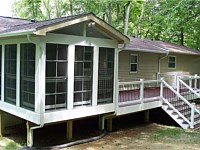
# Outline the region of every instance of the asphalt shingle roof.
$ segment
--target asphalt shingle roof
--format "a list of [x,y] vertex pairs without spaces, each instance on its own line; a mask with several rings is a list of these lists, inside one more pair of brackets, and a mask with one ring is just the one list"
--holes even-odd
[[18,26],[24,24],[31,23],[31,20],[29,20],[17,18],[8,17],[0,16],[0,32],[2,32],[13,27]]
[[[6,25],[5,23],[2,23],[2,30],[0,30],[0,34],[5,33],[21,31],[32,30],[44,27],[51,25],[52,25],[66,21],[67,21],[78,18],[83,17],[89,14],[92,14],[90,13],[86,13],[88,14],[83,14],[71,16],[63,17],[49,20],[39,21],[38,22],[24,21],[24,24],[21,20],[20,22],[20,19],[16,19],[16,21],[17,23],[12,26],[8,26],[6,29]],[[3,22],[4,22],[4,20],[0,18],[0,25],[2,21]]]
[[196,50],[183,46],[180,45],[167,42],[154,40],[144,39],[137,38],[133,37],[130,36],[130,44],[127,44],[125,48],[125,49],[134,50],[142,51],[157,52],[155,51],[160,52],[167,53],[168,50],[171,53],[191,54],[194,55],[200,55],[200,51]]

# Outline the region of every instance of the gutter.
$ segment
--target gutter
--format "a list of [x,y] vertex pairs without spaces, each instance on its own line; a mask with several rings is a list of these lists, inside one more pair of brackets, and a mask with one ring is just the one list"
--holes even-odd
[[26,35],[33,34],[33,32],[37,31],[34,29],[31,30],[21,31],[14,32],[4,33],[1,34],[0,32],[0,38],[3,37],[9,37],[13,36]]
[[121,47],[119,48],[121,52],[123,50],[127,50],[134,51],[132,50],[136,51],[143,52],[156,53],[160,53],[165,54],[168,52],[166,51],[162,52],[164,51],[151,50],[143,49],[135,48],[137,49],[133,48],[127,48]]
[[[27,146],[32,147],[33,145],[33,130],[41,128],[44,126],[44,116],[43,109],[43,105],[41,105],[41,101],[38,102],[40,102],[39,107],[40,105],[40,125],[39,126],[35,126],[30,128],[30,138],[29,136],[30,140],[30,144]],[[27,37],[28,41],[36,45],[40,45],[40,49],[43,47],[37,42],[31,39],[31,38],[30,34],[27,34]]]

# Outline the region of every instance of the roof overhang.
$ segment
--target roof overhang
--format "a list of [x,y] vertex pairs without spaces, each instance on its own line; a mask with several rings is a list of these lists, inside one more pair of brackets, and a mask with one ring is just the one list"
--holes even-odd
[[121,50],[126,50],[131,51],[142,52],[155,53],[167,54],[170,52],[168,51],[164,50],[166,51],[160,50],[161,51],[155,50],[146,49],[134,48],[118,48]]
[[0,38],[7,37],[18,36],[23,35],[32,34],[37,30],[33,29],[31,30],[27,30],[23,31],[25,30],[12,32],[6,33],[4,33],[0,34]]
[[101,30],[107,34],[113,39],[117,40],[119,44],[129,43],[130,41],[130,39],[126,36],[121,33],[108,24],[91,13],[85,16],[69,20],[68,20],[58,23],[46,26],[36,29],[33,33],[37,35],[42,35],[44,36],[49,32],[62,28],[79,23],[92,20],[91,21],[95,22],[95,27],[96,27]]

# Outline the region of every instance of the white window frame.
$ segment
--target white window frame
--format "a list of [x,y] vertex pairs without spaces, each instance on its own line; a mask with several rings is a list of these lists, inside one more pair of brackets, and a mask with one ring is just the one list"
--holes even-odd
[[[130,63],[129,61],[130,65],[130,73],[137,73],[138,71],[138,54],[130,54]],[[131,58],[132,56],[136,56],[137,58],[137,62],[136,63],[131,63]],[[132,71],[131,69],[131,65],[133,64],[136,64],[137,68],[137,70],[136,71]]]
[[[176,69],[176,62],[177,64],[176,56],[169,55],[168,58],[168,69]],[[169,63],[173,63],[171,62],[170,62],[169,58],[170,60],[170,56],[171,57],[175,58],[175,62],[174,63],[175,63],[175,67],[169,67]]]

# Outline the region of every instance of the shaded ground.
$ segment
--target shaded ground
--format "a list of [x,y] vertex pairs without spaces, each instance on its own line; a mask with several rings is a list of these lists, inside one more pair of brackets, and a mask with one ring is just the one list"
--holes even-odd
[[[160,124],[152,123],[144,123],[144,113],[138,113],[134,114],[113,119],[113,132],[108,133],[104,138],[97,141],[79,145],[63,149],[61,150],[114,150],[118,149],[131,150],[137,150],[139,149],[144,150],[148,149],[155,150],[161,150],[159,149],[168,150],[189,150],[187,149],[195,150],[200,149],[200,131],[196,131],[184,130],[178,127],[169,127],[172,126],[176,126],[177,124],[167,116],[159,109],[155,109],[154,111],[151,111],[151,121],[159,123]],[[62,123],[57,125],[47,126],[41,129],[34,132],[34,144],[37,146],[44,146],[62,144],[66,142],[65,135],[66,137],[66,123]],[[74,140],[83,139],[95,136],[99,134],[97,129],[98,127],[98,118],[91,118],[84,120],[79,120],[74,122]],[[15,128],[12,130],[19,131],[14,134],[8,132],[5,138],[0,138],[0,150],[12,150],[26,145],[26,130],[25,124],[20,128]],[[171,125],[169,126],[163,126],[158,124]]]
[[200,132],[198,131],[185,131],[179,128],[165,126],[161,126],[153,123],[149,124],[145,124],[132,128],[128,128],[110,133],[102,139],[97,141],[80,145],[75,146],[68,148],[62,149],[65,150],[115,150],[119,149],[130,150],[145,150],[149,149],[154,150],[190,150],[199,150],[200,148]]

